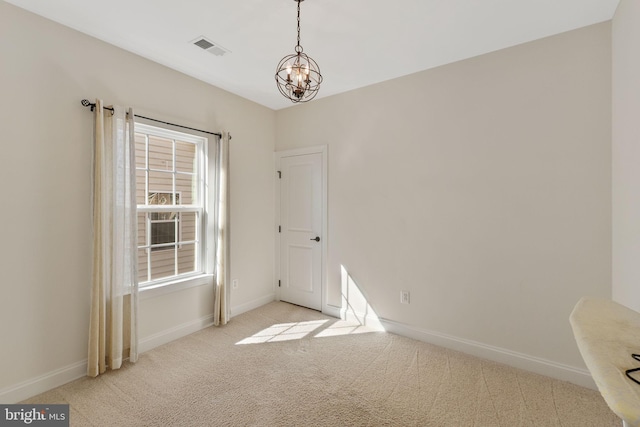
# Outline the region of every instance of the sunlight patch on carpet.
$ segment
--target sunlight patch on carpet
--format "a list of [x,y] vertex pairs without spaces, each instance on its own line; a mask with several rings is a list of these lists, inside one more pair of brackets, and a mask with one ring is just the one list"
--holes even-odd
[[318,338],[324,338],[384,331],[384,328],[361,288],[349,273],[344,265],[341,265],[341,285],[342,307],[340,313],[341,320],[332,320],[328,319],[276,324],[261,331],[236,343],[235,345],[258,344],[296,340],[302,339],[318,330],[313,337]]
[[329,319],[322,319],[324,320],[305,321],[301,322],[277,324],[271,326],[255,334],[236,343],[236,345],[249,344],[255,344],[271,342],[277,342],[295,340],[301,339],[308,335],[329,321]]

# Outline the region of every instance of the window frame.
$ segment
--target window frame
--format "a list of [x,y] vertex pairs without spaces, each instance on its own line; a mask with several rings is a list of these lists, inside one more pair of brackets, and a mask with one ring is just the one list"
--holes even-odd
[[[137,245],[137,252],[144,248],[147,255],[147,272],[145,281],[139,280],[139,287],[141,291],[179,284],[181,288],[209,283],[200,279],[212,277],[211,263],[206,261],[210,258],[212,244],[214,240],[207,223],[210,216],[208,176],[210,171],[208,156],[209,138],[197,134],[169,129],[136,121],[134,130],[136,134],[142,134],[145,138],[145,155],[143,168],[136,166],[136,174],[143,170],[145,175],[145,187],[143,191],[146,196],[144,205],[136,204],[136,219],[140,214],[144,214],[145,232],[145,245]],[[196,217],[195,232],[195,240],[182,241],[182,219],[177,221],[176,242],[171,247],[175,252],[174,271],[173,275],[151,280],[151,257],[152,249],[159,246],[150,244],[151,220],[150,212],[174,212],[182,218],[184,213],[194,213]],[[176,179],[179,175],[196,176],[197,189],[193,197],[199,202],[186,205],[177,204],[165,205],[155,205],[149,204],[149,196],[150,192],[180,194],[180,203],[183,199],[181,192],[176,189]],[[151,168],[149,162],[149,136],[172,140],[172,159],[173,167],[171,171]],[[180,171],[176,163],[176,141],[191,143],[195,145],[196,164],[195,173]],[[180,274],[178,270],[178,250],[185,244],[193,244],[195,249],[194,270],[189,272]],[[170,172],[172,176],[172,191],[152,191],[156,189],[149,181],[149,172]]]

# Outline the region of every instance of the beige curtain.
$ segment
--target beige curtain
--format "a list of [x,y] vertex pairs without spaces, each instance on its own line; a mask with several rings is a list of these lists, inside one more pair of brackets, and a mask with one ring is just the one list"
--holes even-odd
[[113,111],[106,110],[101,100],[96,100],[95,110],[93,212],[93,257],[90,326],[87,375],[94,377],[110,369],[119,369],[127,356],[131,362],[137,361],[137,308],[138,298],[136,256],[136,227],[135,160],[133,110],[114,105]]
[[229,144],[230,136],[228,132],[224,132],[218,146],[217,189],[217,198],[218,221],[216,253],[215,287],[214,306],[214,325],[223,325],[228,322],[229,316],[227,300],[228,286],[229,258],[229,249],[228,245],[229,237]]

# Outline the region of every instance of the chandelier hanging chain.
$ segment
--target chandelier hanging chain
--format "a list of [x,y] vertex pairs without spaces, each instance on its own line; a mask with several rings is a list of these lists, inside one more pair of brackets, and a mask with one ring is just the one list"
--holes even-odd
[[296,52],[300,53],[304,50],[303,49],[300,43],[301,38],[300,35],[300,6],[301,0],[297,0],[298,5],[297,8],[297,45],[295,49]]

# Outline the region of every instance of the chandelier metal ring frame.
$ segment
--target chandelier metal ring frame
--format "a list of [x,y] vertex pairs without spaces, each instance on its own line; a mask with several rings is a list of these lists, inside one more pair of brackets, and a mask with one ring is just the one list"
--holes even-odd
[[298,3],[297,10],[297,44],[295,48],[295,53],[284,57],[278,64],[275,76],[276,83],[281,94],[295,103],[306,102],[312,100],[317,94],[323,79],[318,64],[313,59],[303,52],[303,49],[300,43],[300,4],[302,0],[293,0]]

